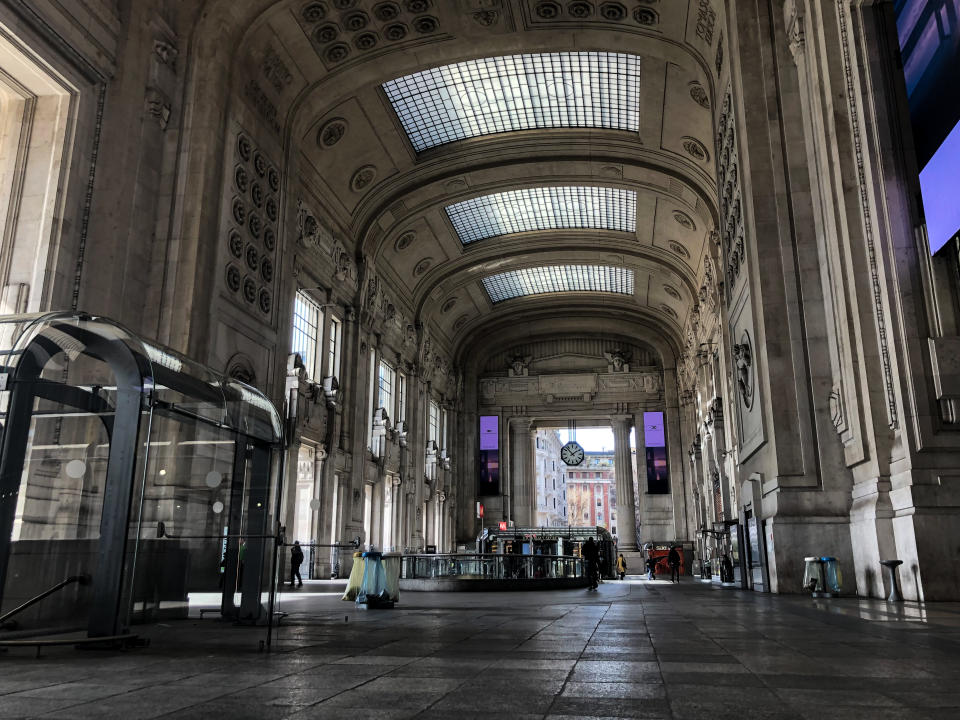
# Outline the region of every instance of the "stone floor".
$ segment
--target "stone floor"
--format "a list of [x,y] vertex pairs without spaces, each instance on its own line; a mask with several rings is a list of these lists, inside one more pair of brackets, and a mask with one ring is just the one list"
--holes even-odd
[[597,592],[582,590],[529,593],[406,593],[394,611],[359,611],[321,584],[283,595],[281,610],[290,613],[273,637],[272,653],[258,651],[265,630],[229,626],[210,617],[139,628],[152,639],[150,648],[125,652],[50,649],[38,659],[27,649],[0,654],[0,718],[222,718],[226,720],[289,718],[452,718],[459,720],[570,718],[960,718],[960,604],[888,606],[885,602],[766,596],[686,580],[681,585],[628,579],[627,583],[605,582]]

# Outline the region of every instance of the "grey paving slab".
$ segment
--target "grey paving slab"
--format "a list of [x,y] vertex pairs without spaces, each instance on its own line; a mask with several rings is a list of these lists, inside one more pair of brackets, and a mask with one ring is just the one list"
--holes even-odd
[[263,629],[232,627],[223,623],[186,621],[139,629],[153,640],[150,648],[129,652],[79,653],[71,648],[52,649],[39,659],[18,650],[0,656],[0,718],[154,718],[305,719],[482,718],[672,718],[755,718],[770,720],[828,718],[960,718],[960,635],[951,624],[960,614],[960,604],[929,605],[920,612],[890,613],[882,602],[841,599],[834,603],[813,602],[808,598],[764,596],[692,583],[649,590],[644,584],[607,585],[588,595],[579,591],[520,594],[405,594],[396,612],[360,613],[333,597],[298,595],[296,612],[276,634],[273,652],[260,652]]

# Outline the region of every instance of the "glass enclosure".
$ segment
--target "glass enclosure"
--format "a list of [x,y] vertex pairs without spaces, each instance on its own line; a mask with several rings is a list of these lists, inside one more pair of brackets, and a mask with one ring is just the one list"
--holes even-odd
[[131,623],[186,617],[192,600],[214,602],[225,616],[248,622],[266,622],[265,598],[276,548],[282,427],[276,410],[259,391],[226,378],[171,351],[145,342],[110,320],[75,314],[0,316],[0,617],[57,587],[52,593],[5,620],[4,626],[27,630],[86,629],[92,637],[125,633]]
[[407,555],[402,558],[401,577],[405,579],[447,578],[470,579],[537,579],[560,578],[584,578],[583,560],[579,557],[547,555],[476,554]]

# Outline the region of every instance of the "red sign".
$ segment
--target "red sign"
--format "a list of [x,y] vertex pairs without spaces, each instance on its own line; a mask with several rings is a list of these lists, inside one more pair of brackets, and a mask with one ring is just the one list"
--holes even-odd
[[500,531],[506,531],[508,526],[507,522],[505,521],[500,521],[498,526]]

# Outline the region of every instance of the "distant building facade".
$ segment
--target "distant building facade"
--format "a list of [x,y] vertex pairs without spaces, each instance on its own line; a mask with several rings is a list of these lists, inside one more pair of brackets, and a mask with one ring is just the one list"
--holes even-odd
[[537,494],[536,524],[541,527],[564,527],[568,525],[567,515],[566,474],[567,467],[560,459],[560,449],[563,444],[557,429],[541,429],[536,432],[535,459]]
[[570,526],[580,527],[593,526],[601,526],[607,528],[613,535],[617,535],[616,492],[614,452],[587,452],[581,465],[573,467],[566,467],[567,507]]

